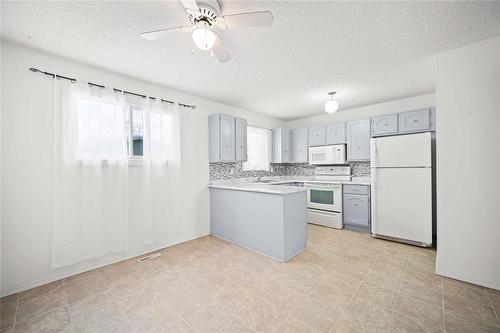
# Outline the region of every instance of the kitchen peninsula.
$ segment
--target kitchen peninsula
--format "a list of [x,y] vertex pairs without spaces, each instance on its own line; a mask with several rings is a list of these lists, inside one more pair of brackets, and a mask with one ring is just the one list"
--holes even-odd
[[214,182],[209,185],[210,190],[211,234],[218,237],[280,261],[285,262],[305,250],[307,235],[306,211],[307,193],[305,188],[287,185],[272,185],[254,181],[228,182]]

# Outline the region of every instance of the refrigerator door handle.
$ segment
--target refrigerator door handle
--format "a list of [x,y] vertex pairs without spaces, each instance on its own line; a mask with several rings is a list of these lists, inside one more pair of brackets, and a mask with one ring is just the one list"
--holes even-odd
[[372,168],[374,165],[376,168],[377,164],[378,151],[377,146],[377,139],[375,138],[373,139],[372,140],[372,147],[373,145],[372,153],[373,151],[371,158],[371,164]]

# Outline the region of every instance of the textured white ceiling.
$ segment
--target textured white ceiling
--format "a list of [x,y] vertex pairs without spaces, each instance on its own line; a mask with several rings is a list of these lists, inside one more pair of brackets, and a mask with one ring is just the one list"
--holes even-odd
[[41,2],[2,2],[2,38],[118,72],[231,105],[247,109],[285,120],[314,115],[322,113],[328,90],[337,90],[339,103],[343,109],[434,91],[435,62],[433,55],[445,50],[500,34],[500,1],[486,2],[333,2],[222,1],[222,10],[225,14],[249,11],[271,10],[276,18],[272,28],[221,31],[220,35],[233,58],[229,63],[221,64],[201,51],[191,55],[192,43],[189,35],[174,33],[161,40],[149,41],[141,39],[138,34],[143,31],[187,24],[183,8],[179,1]]

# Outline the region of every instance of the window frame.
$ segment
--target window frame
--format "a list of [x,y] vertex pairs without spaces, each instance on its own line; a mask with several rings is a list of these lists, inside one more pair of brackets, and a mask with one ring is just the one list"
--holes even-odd
[[[145,112],[140,104],[134,103],[126,102],[126,122],[127,144],[127,150],[129,165],[136,166],[140,166],[144,164],[144,138],[146,134],[145,121]],[[133,113],[134,109],[138,110],[142,113],[143,147],[143,155],[133,155]]]

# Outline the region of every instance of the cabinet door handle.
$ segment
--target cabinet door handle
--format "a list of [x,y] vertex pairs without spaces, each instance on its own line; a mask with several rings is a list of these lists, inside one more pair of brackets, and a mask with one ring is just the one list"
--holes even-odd
[[414,123],[417,123],[418,121],[418,119],[413,120]]

